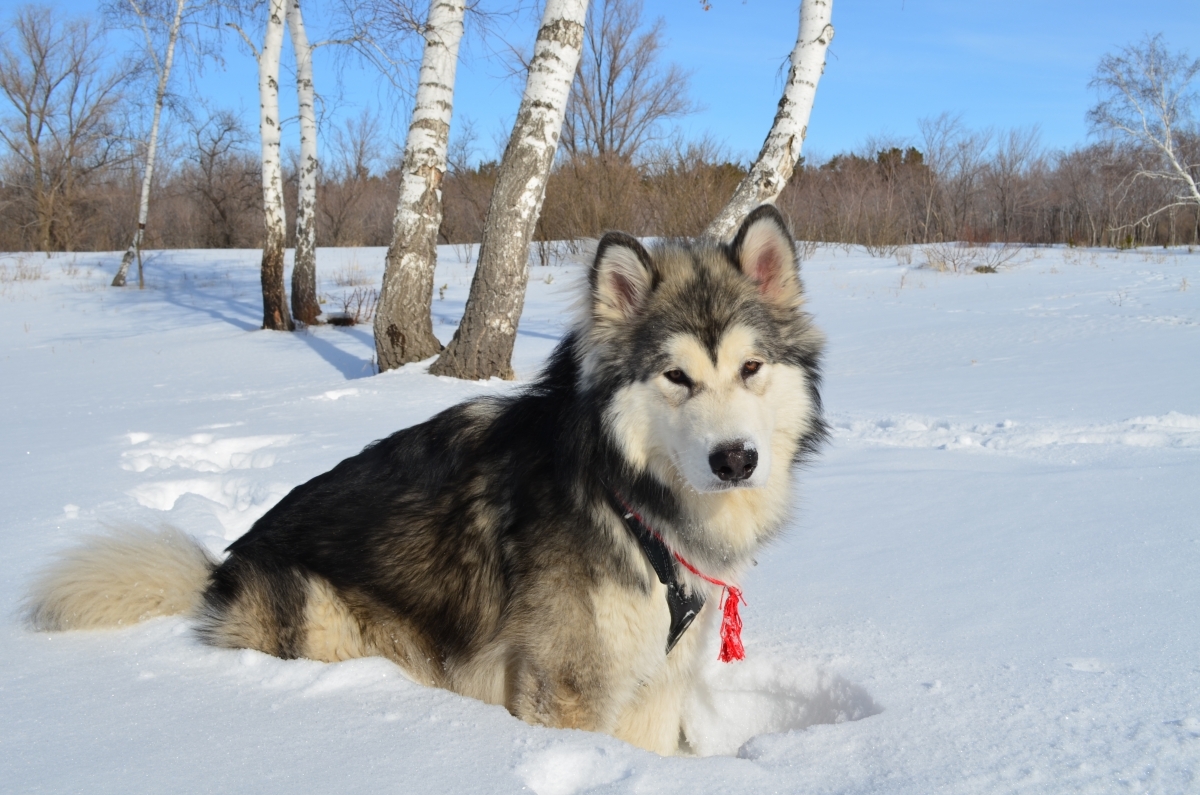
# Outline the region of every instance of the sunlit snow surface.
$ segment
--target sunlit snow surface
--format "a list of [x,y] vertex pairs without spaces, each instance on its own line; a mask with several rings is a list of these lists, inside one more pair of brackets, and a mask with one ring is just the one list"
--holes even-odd
[[[0,615],[0,791],[67,793],[520,792],[792,792],[815,793],[1200,792],[1200,252],[1031,249],[999,275],[941,275],[853,250],[824,248],[803,266],[811,311],[829,338],[824,395],[834,438],[800,480],[794,526],[744,579],[747,661],[727,666],[712,660],[687,716],[695,757],[660,758],[601,735],[529,727],[497,708],[413,684],[381,658],[328,665],[204,647],[181,619],[162,619],[115,632],[34,634],[18,620],[21,595],[31,573],[80,535],[127,522],[178,525],[218,553],[290,489],[378,438],[470,396],[514,389],[508,382],[468,383],[430,377],[419,364],[373,378],[371,329],[323,327],[296,335],[261,331],[256,252],[166,252],[149,257],[147,290],[108,288],[116,255],[0,256],[0,401],[4,414],[0,460]],[[578,266],[533,267],[514,365],[524,380],[534,374],[568,323]],[[472,273],[462,250],[445,246],[436,282],[435,331],[447,341],[461,312]],[[343,292],[333,276],[361,270],[377,284],[383,250],[321,250],[318,263],[332,307]],[[44,274],[40,281],[13,281],[19,262]]]

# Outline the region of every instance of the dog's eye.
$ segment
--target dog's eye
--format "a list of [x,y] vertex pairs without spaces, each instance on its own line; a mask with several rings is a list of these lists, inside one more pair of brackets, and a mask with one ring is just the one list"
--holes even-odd
[[672,383],[691,388],[692,383],[686,374],[680,369],[673,369],[663,373],[664,377]]
[[747,379],[760,371],[762,366],[762,362],[754,360],[749,360],[742,365],[741,372],[742,379]]

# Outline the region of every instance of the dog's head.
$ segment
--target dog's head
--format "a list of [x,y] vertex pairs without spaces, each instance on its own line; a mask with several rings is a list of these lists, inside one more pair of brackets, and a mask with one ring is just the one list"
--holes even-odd
[[787,469],[804,448],[806,436],[819,432],[819,400],[816,393],[817,363],[823,340],[801,308],[803,294],[794,244],[776,208],[765,205],[752,212],[729,245],[703,240],[690,243],[664,243],[647,249],[626,234],[610,233],[599,242],[589,278],[589,304],[578,350],[585,384],[607,394],[603,416],[606,432],[632,467],[654,476],[671,488],[706,493],[766,487],[780,479],[771,473]]

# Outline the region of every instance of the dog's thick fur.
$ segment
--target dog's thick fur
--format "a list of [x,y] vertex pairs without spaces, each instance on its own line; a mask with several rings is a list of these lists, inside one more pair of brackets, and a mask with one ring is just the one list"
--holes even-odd
[[329,661],[379,654],[396,662],[416,680],[497,704],[531,723],[602,731],[666,755],[678,749],[683,702],[695,675],[702,638],[716,627],[720,591],[680,568],[679,580],[709,597],[700,619],[667,654],[669,615],[664,588],[611,501],[615,493],[636,509],[673,549],[712,577],[735,581],[761,545],[778,534],[789,512],[793,470],[823,439],[817,370],[823,341],[805,312],[793,242],[775,208],[763,206],[750,215],[730,245],[707,241],[661,244],[648,250],[627,235],[608,234],[598,244],[581,319],[554,352],[543,374],[518,396],[471,400],[380,441],[292,491],[215,563],[182,534],[132,531],[73,550],[33,587],[30,618],[42,630],[110,626],[181,611],[195,616],[200,636],[213,645]]

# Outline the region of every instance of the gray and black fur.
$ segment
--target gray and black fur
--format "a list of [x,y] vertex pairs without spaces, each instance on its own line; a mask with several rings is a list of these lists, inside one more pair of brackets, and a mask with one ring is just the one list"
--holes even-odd
[[[745,543],[730,541],[696,517],[700,500],[754,499],[753,488],[701,495],[662,468],[632,464],[612,407],[675,366],[664,340],[694,339],[716,362],[723,335],[735,323],[755,340],[765,364],[803,384],[795,443],[785,466],[803,463],[825,437],[818,390],[822,339],[800,307],[800,287],[791,240],[777,211],[766,205],[753,212],[730,245],[703,240],[644,248],[628,235],[608,234],[598,243],[583,320],[561,341],[538,379],[514,396],[471,400],[377,442],[293,490],[228,548],[228,557],[218,565],[199,556],[179,566],[208,576],[200,597],[190,603],[201,638],[214,645],[331,661],[372,654],[391,658],[417,680],[503,705],[530,723],[605,731],[661,753],[672,753],[680,735],[681,707],[694,675],[701,636],[711,629],[720,600],[710,599],[696,627],[666,654],[667,609],[662,585],[612,505],[614,493],[636,506],[673,549],[716,575],[735,577],[757,546],[775,536],[783,522],[764,519]],[[80,555],[50,571],[34,591],[31,616],[40,628],[90,627],[87,610],[103,583],[78,596],[69,593]],[[782,298],[763,286],[772,274],[748,269],[744,247],[754,230],[770,244],[772,234],[787,242],[782,279],[795,279],[795,289]],[[133,532],[121,561],[145,552],[157,542]],[[712,589],[681,571],[688,588]]]

